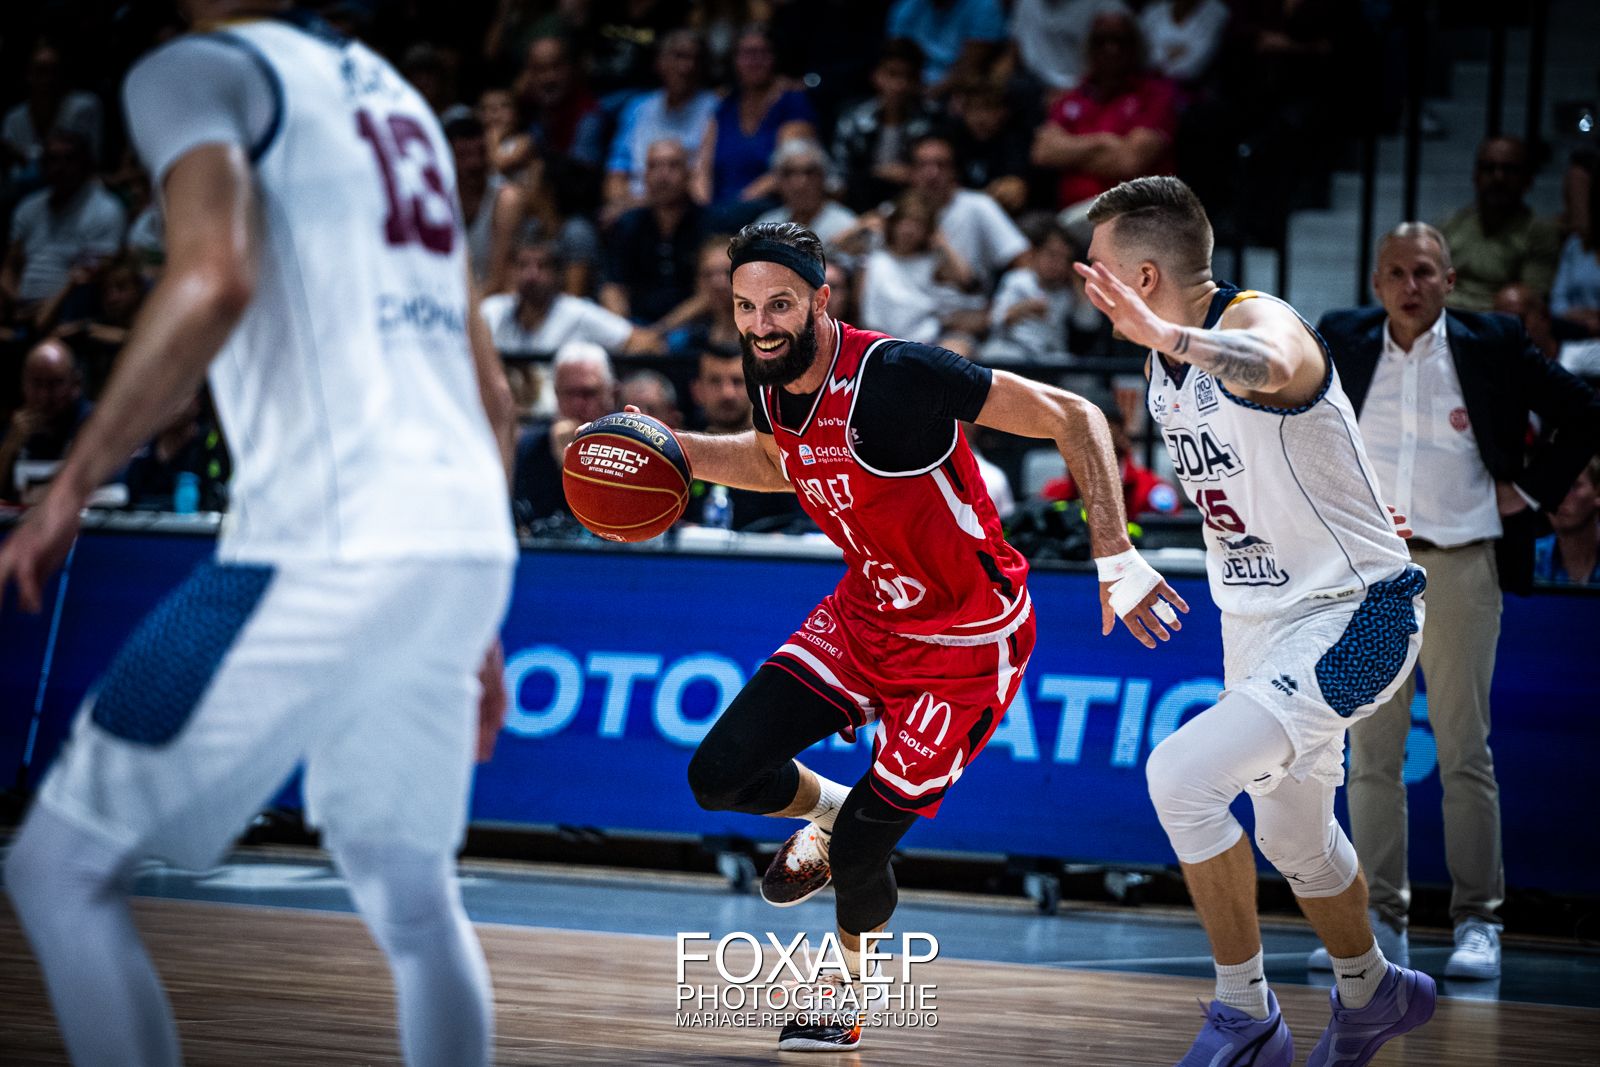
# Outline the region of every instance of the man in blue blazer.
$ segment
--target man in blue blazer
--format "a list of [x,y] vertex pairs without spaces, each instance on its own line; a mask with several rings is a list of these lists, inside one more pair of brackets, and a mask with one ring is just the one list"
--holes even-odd
[[[1428,714],[1437,740],[1456,948],[1444,973],[1457,978],[1497,978],[1500,966],[1498,909],[1504,896],[1498,792],[1489,745],[1489,692],[1499,631],[1502,589],[1523,594],[1531,588],[1534,541],[1600,443],[1600,400],[1592,389],[1539,352],[1515,318],[1444,309],[1455,278],[1445,237],[1426,223],[1404,223],[1381,239],[1372,283],[1381,307],[1331,312],[1320,323],[1388,503],[1410,520],[1412,557],[1428,571],[1427,611],[1419,668],[1427,680]],[[1416,681],[1414,676],[1390,702],[1352,728],[1349,797],[1354,842],[1371,885],[1370,899],[1386,957],[1405,966],[1408,904],[1406,794],[1401,771]],[[1530,446],[1530,416],[1538,416],[1539,442]]]

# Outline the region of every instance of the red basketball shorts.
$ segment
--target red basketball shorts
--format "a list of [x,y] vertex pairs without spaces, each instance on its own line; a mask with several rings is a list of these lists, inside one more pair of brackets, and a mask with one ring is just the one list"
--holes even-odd
[[1035,641],[1035,620],[1031,615],[1010,635],[988,644],[952,646],[904,637],[874,627],[845,623],[831,594],[816,607],[802,626],[766,661],[791,674],[841,711],[841,733],[853,740],[858,729],[876,723],[870,784],[892,806],[932,818],[945,795],[987,743],[1017,691]]

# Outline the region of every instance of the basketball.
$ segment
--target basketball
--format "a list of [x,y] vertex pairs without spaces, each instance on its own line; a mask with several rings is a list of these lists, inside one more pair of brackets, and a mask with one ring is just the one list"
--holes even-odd
[[686,456],[672,431],[656,419],[632,412],[607,415],[582,428],[563,456],[563,488],[571,513],[589,530],[610,541],[639,542],[654,538],[669,528],[684,513],[693,476]]

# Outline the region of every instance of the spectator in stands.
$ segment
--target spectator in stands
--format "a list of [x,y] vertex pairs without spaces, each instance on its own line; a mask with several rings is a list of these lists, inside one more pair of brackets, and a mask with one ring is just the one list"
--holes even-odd
[[1559,232],[1554,220],[1537,218],[1524,198],[1533,180],[1526,147],[1518,138],[1501,136],[1487,139],[1478,148],[1474,169],[1475,202],[1457,212],[1439,227],[1448,243],[1458,280],[1447,304],[1454,310],[1489,311],[1496,293],[1507,284],[1521,281],[1540,293],[1549,293],[1561,252]]
[[84,374],[86,395],[96,397],[109,375],[113,364],[122,347],[147,291],[138,260],[132,254],[123,254],[94,272],[81,267],[74,271],[73,283],[39,310],[38,327],[41,333],[52,333],[70,344]]
[[1000,53],[1007,34],[1005,17],[998,0],[897,0],[888,15],[887,34],[888,38],[905,38],[915,41],[924,54],[923,81],[934,95],[940,95],[959,81],[986,76]]
[[411,45],[403,54],[398,67],[406,79],[422,96],[436,115],[440,115],[456,102],[455,81],[455,56],[425,41]]
[[482,54],[496,76],[512,75],[523,65],[532,42],[543,37],[570,35],[578,29],[574,16],[579,14],[577,5],[550,5],[544,0],[500,0],[485,35]]
[[858,322],[857,281],[855,270],[841,263],[829,260],[825,265],[825,283],[830,287],[829,314],[840,321]]
[[591,80],[610,108],[616,100],[648,89],[655,71],[658,54],[671,33],[686,25],[691,5],[687,0],[602,0],[583,6],[591,8],[586,38],[590,57]]
[[508,285],[515,230],[525,212],[521,186],[508,181],[491,167],[488,141],[481,121],[464,115],[445,124],[444,132],[451,147],[466,230],[469,263],[479,291],[486,293],[499,292]]
[[[1169,515],[1177,513],[1181,508],[1181,501],[1174,487],[1137,461],[1122,413],[1114,407],[1102,408],[1110,427],[1115,454],[1119,462],[1127,517],[1132,522],[1150,514]],[[1046,482],[1039,492],[1043,499],[1071,501],[1079,498],[1079,490],[1069,472],[1063,477]]]
[[695,293],[660,322],[658,329],[667,339],[668,348],[675,354],[692,356],[708,347],[739,345],[740,333],[734,321],[729,261],[727,253],[729,238],[725,235],[713,235],[703,240],[697,259]]
[[730,434],[749,430],[752,425],[752,403],[745,382],[741,349],[736,345],[706,346],[698,356],[697,374],[691,383],[691,396],[697,409],[699,425],[710,433]]
[[[0,442],[0,498],[14,503],[31,504],[41,499],[93,405],[83,396],[82,375],[71,350],[59,339],[46,339],[28,352],[22,370],[22,406],[13,412]],[[90,502],[96,505],[118,506],[125,497],[120,481],[114,486],[103,487]]]
[[483,126],[490,165],[495,173],[509,178],[520,173],[533,159],[537,148],[532,137],[527,131],[527,123],[521,119],[517,97],[508,89],[497,88],[483,91],[474,115]]
[[734,88],[720,104],[702,145],[696,171],[696,198],[727,214],[717,222],[722,228],[736,229],[759,213],[776,190],[776,179],[769,167],[778,144],[794,138],[817,139],[816,117],[804,93],[789,88],[778,76],[772,39],[764,28],[753,26],[743,30],[736,46]]
[[86,142],[91,159],[98,159],[102,141],[102,108],[100,100],[92,92],[68,91],[61,52],[48,42],[40,42],[30,58],[27,74],[27,98],[7,111],[0,123],[0,161],[14,188],[31,186],[41,179],[42,159],[48,135],[58,129],[76,132]]
[[621,215],[606,236],[600,302],[610,310],[641,324],[659,323],[694,293],[697,254],[703,239],[703,209],[692,201],[689,192],[689,160],[683,145],[672,139],[660,139],[649,147],[645,178],[645,204]]
[[[699,413],[699,420],[708,434],[731,434],[749,431],[752,425],[752,401],[745,382],[742,351],[736,343],[730,346],[710,346],[699,353],[697,373],[690,386],[691,394]],[[768,530],[784,528],[804,516],[793,493],[768,493],[718,486],[697,480],[692,484],[684,521],[701,524],[705,522],[704,507],[713,492],[729,507],[729,528],[743,530],[757,524]]]
[[1037,166],[1061,171],[1056,206],[1067,210],[1083,207],[1092,199],[1120,182],[1144,175],[1173,173],[1173,145],[1177,127],[1175,88],[1171,82],[1145,68],[1142,38],[1136,22],[1130,14],[1107,13],[1096,16],[1088,39],[1087,70],[1082,85],[1060,96],[1034,138],[1032,162]]
[[784,142],[777,149],[772,162],[780,205],[758,217],[757,222],[793,222],[810,229],[832,252],[834,239],[851,228],[856,220],[855,214],[827,196],[829,159],[816,141],[795,139]]
[[1585,225],[1570,235],[1563,245],[1549,298],[1549,311],[1560,320],[1569,333],[1585,338],[1600,338],[1600,243],[1589,220],[1593,214],[1586,216]]
[[513,278],[516,291],[485,297],[479,309],[491,332],[496,347],[503,357],[551,354],[570,342],[585,342],[599,346],[602,350],[627,354],[663,351],[659,337],[635,326],[625,318],[587,299],[560,292],[563,263],[560,248],[552,241],[537,241],[521,245],[515,252]]
[[883,247],[871,252],[860,269],[860,322],[864,327],[907,340],[930,344],[940,341],[946,331],[951,308],[972,306],[963,296],[977,284],[973,272],[936,229],[934,215],[924,200],[904,195],[886,220]]
[[53,297],[68,285],[74,267],[91,266],[115,253],[121,244],[126,221],[123,207],[93,175],[88,143],[82,135],[59,129],[47,138],[42,161],[45,188],[23,199],[12,216],[10,248],[0,274],[0,305],[10,305],[12,318],[33,313],[41,302]]
[[682,413],[679,407],[677,389],[670,379],[658,371],[647,369],[632,372],[622,380],[619,389],[619,404],[625,407],[631,405],[639,408],[641,412],[674,429],[683,429]]
[[526,529],[529,523],[559,514],[570,514],[562,487],[561,460],[578,427],[617,409],[617,384],[610,360],[602,347],[587,341],[573,341],[563,344],[555,356],[551,372],[557,413],[551,422],[537,425],[525,433],[517,445],[512,492],[514,510],[519,527]]
[[[731,80],[735,52],[740,34],[745,27],[753,23],[766,21],[766,16],[775,14],[774,6],[761,0],[700,0],[691,6],[687,24],[701,36],[705,43],[709,80],[715,84],[725,84]],[[773,26],[773,37],[782,38],[778,28]],[[783,52],[789,51],[787,40]]]
[[1097,15],[1108,12],[1126,13],[1129,8],[1120,0],[1016,0],[1012,13],[1010,32],[1014,50],[1024,69],[1052,92],[1063,92],[1076,88],[1083,77],[1086,51],[1091,24]]
[[985,193],[959,187],[956,157],[950,138],[932,134],[917,141],[912,148],[913,175],[911,193],[936,214],[938,232],[960,260],[976,274],[978,291],[988,295],[1000,274],[1018,265],[1030,248],[1028,240],[992,197]]
[[1520,321],[1536,348],[1548,359],[1558,359],[1561,352],[1561,344],[1555,336],[1547,302],[1543,296],[1524,283],[1514,283],[1503,288],[1496,294],[1493,311],[1513,316]]
[[218,512],[227,510],[227,484],[231,471],[231,461],[219,427],[206,409],[204,390],[200,390],[174,419],[165,426],[150,443],[134,455],[127,472],[128,507],[134,510],[177,511],[175,495],[181,473],[193,475],[198,484],[197,511]]
[[604,121],[595,97],[583,84],[573,58],[571,44],[563,37],[548,36],[535,39],[529,47],[525,66],[517,81],[517,91],[523,112],[531,118],[529,131],[543,154],[587,171],[598,171],[605,160]]
[[123,240],[123,250],[136,265],[142,278],[149,284],[154,283],[165,260],[165,236],[160,200],[153,195],[149,174],[130,150],[120,171],[106,181],[107,188],[124,203],[127,217],[131,219]]
[[1011,105],[1002,86],[986,81],[959,85],[952,96],[952,109],[958,120],[954,133],[954,146],[960,169],[959,180],[964,187],[985,192],[1014,217],[1025,207],[1029,197],[1030,151],[1031,139],[1025,128],[1012,121]]
[[[584,199],[572,186],[572,171],[557,159],[536,155],[515,179],[521,190],[522,217],[517,229],[517,244],[524,244],[540,240],[553,240],[558,244],[564,265],[561,291],[577,296],[586,296],[594,291],[601,258],[601,243],[594,225],[583,211],[574,210],[575,202]],[[509,276],[501,285],[501,292],[511,285]]]
[[1600,582],[1600,457],[1596,457],[1584,468],[1559,506],[1550,516],[1552,532],[1535,543],[1534,580],[1541,583],[1560,585],[1592,585]]
[[1004,274],[990,308],[990,338],[982,349],[985,362],[1064,362],[1068,353],[1068,331],[1078,300],[1072,264],[1078,254],[1066,231],[1054,223],[1042,227],[1025,264]]
[[1207,73],[1218,54],[1231,16],[1226,0],[1157,0],[1141,10],[1140,24],[1148,51],[1148,59],[1151,69],[1183,87],[1192,87]]
[[609,153],[605,193],[606,217],[611,220],[644,202],[647,152],[658,141],[671,140],[681,144],[691,161],[698,158],[702,142],[721,102],[718,96],[704,87],[705,51],[701,37],[692,30],[680,29],[666,35],[657,54],[656,69],[662,88],[639,96],[625,109]]
[[834,161],[841,170],[845,184],[844,203],[857,212],[871,210],[899,195],[911,181],[910,145],[936,130],[940,113],[922,96],[921,75],[924,58],[920,46],[904,38],[887,41],[872,73],[873,97],[846,111],[837,122],[834,145]]
[[[1428,712],[1438,747],[1456,948],[1444,970],[1447,977],[1490,978],[1500,974],[1498,910],[1504,898],[1498,794],[1490,751],[1490,687],[1499,632],[1502,588],[1525,593],[1531,584],[1537,513],[1558,508],[1577,473],[1600,446],[1600,396],[1535,350],[1519,324],[1502,316],[1444,309],[1455,280],[1449,245],[1437,228],[1406,222],[1380,240],[1372,285],[1382,307],[1328,313],[1319,325],[1359,424],[1384,500],[1410,521],[1410,555],[1429,575],[1420,667],[1428,682]],[[1388,958],[1404,966],[1408,904],[1406,796],[1402,768],[1415,685],[1413,676],[1390,701],[1350,730],[1351,766],[1349,793],[1353,839],[1369,881],[1375,931]],[[1538,415],[1551,440],[1528,460],[1527,429],[1531,412]]]

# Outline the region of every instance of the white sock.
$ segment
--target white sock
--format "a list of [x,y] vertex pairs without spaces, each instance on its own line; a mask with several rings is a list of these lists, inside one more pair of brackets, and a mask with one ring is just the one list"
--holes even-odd
[[385,842],[339,843],[332,848],[357,908],[389,963],[395,986],[402,1051],[407,1067],[484,1067],[489,1063],[493,1042],[493,1004],[489,973],[479,942],[461,904],[454,857],[445,851],[436,854]]
[[840,947],[843,960],[850,973],[852,982],[860,982],[863,977],[861,954],[860,948],[853,950],[844,945],[841,939]]
[[1267,985],[1264,976],[1263,952],[1259,949],[1250,960],[1234,965],[1224,965],[1213,962],[1217,978],[1215,999],[1228,1006],[1244,1012],[1257,1020],[1265,1020],[1269,1015]]
[[821,829],[831,833],[837,813],[851,790],[847,787],[818,775],[818,781],[820,789],[817,804],[802,817],[817,823]]
[[[841,942],[840,947],[842,957],[851,975],[851,983],[855,991],[858,1005],[864,1010],[870,1012],[883,1010],[884,999],[887,990],[881,983],[881,961],[874,962],[871,976],[876,980],[871,984],[867,984],[868,973],[865,969],[861,950],[851,950]],[[878,946],[881,952],[882,943]]]
[[1345,1007],[1351,1009],[1362,1009],[1370,1003],[1387,971],[1385,958],[1375,940],[1367,952],[1359,956],[1348,958],[1330,957],[1336,977],[1339,1001]]

